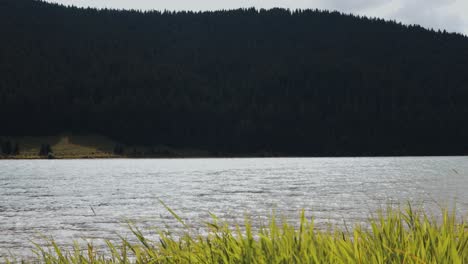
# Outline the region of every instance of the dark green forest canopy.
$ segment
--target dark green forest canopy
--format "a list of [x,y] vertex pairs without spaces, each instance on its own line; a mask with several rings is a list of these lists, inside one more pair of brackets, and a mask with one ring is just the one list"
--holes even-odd
[[0,0],[0,135],[52,135],[64,132],[102,134],[128,144],[160,145],[207,150],[214,153],[247,154],[267,152],[304,156],[331,155],[442,155],[468,154],[468,38],[459,34],[434,31],[387,21],[318,10],[265,10],[245,9],[209,12],[150,12],[80,9],[27,0]]

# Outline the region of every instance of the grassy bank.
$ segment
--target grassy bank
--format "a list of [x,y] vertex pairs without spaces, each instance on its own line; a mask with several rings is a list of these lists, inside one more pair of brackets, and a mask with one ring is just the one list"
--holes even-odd
[[117,143],[105,137],[97,135],[58,135],[56,136],[30,137],[4,137],[0,140],[4,142],[9,142],[13,146],[17,145],[19,149],[17,153],[10,153],[12,154],[3,153],[2,157],[12,159],[34,159],[47,158],[47,154],[40,155],[41,147],[45,145],[49,146],[54,158],[111,158],[116,156],[113,152],[114,147]]
[[[255,232],[247,219],[243,226],[231,227],[215,218],[206,226],[210,231],[208,235],[202,236],[190,234],[177,238],[165,232],[160,232],[160,241],[150,241],[136,228],[131,228],[139,243],[134,244],[124,239],[115,243],[108,241],[108,253],[98,253],[91,244],[84,250],[79,248],[69,251],[60,248],[52,241],[49,248],[37,247],[37,262],[42,263],[440,263],[468,263],[468,232],[466,223],[461,220],[457,221],[455,215],[444,211],[441,216],[431,217],[408,206],[405,210],[389,209],[370,220],[367,227],[355,227],[352,231],[331,228],[327,231],[319,230],[315,227],[313,220],[306,219],[303,213],[300,217],[298,226],[278,221],[273,216],[268,225]],[[177,215],[173,213],[180,222],[185,225]]]
[[[135,146],[122,144],[111,139],[100,135],[82,135],[62,134],[64,135],[36,137],[0,137],[0,159],[45,159],[49,158],[60,159],[91,159],[114,158],[161,158],[184,157],[207,157],[214,156],[207,152],[185,149],[174,149],[164,146]],[[41,153],[42,146],[49,146],[52,156],[47,153]],[[9,151],[4,151],[6,142],[7,142]]]

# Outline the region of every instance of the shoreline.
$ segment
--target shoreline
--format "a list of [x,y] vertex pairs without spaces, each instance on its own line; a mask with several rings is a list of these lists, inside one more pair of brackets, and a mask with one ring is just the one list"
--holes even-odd
[[[29,136],[18,137],[8,136],[0,136],[0,141],[7,142],[9,147],[6,153],[3,149],[3,145],[0,149],[0,160],[34,160],[55,159],[64,160],[87,159],[199,159],[208,158],[212,159],[221,158],[356,158],[360,157],[364,158],[375,157],[441,157],[468,156],[468,151],[465,153],[456,152],[426,153],[408,152],[395,150],[385,153],[366,152],[356,153],[352,153],[341,150],[320,152],[308,151],[310,154],[287,153],[278,151],[266,150],[259,150],[249,153],[196,149],[177,147],[162,145],[127,145],[120,143],[101,135],[78,135],[71,133],[65,133],[60,135],[39,137]],[[43,153],[45,145],[49,148]]]
[[336,159],[345,158],[410,158],[419,157],[423,158],[438,157],[468,157],[468,155],[464,155],[460,154],[461,155],[376,155],[372,156],[368,155],[342,156],[298,156],[276,155],[267,156],[263,155],[224,155],[220,156],[210,155],[205,156],[201,155],[197,155],[191,156],[192,155],[170,156],[117,156],[80,156],[74,157],[66,156],[50,158],[46,157],[15,157],[7,156],[9,157],[0,156],[0,161],[3,160],[101,160],[136,159],[134,160],[143,159],[275,159],[273,158],[282,159],[315,159],[338,158]]

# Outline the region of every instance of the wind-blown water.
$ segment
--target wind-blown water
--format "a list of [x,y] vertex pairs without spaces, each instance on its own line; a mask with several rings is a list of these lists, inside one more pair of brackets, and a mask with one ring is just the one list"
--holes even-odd
[[125,224],[128,219],[143,227],[168,227],[175,230],[182,228],[158,201],[159,198],[190,223],[196,230],[210,219],[210,212],[230,222],[242,222],[246,214],[252,217],[257,224],[265,220],[273,211],[290,219],[296,219],[301,209],[306,209],[308,216],[314,216],[318,223],[348,224],[365,221],[372,213],[388,204],[410,201],[423,204],[430,209],[436,209],[438,205],[449,206],[456,202],[457,212],[465,217],[468,210],[468,157],[419,157],[415,158],[322,158],[300,159],[289,158],[267,159],[212,159],[96,160],[70,160],[0,161],[0,257],[10,252],[22,255],[29,254],[31,244],[30,239],[37,239],[42,234],[53,237],[62,245],[81,238],[94,239],[117,239],[119,234],[129,234]]

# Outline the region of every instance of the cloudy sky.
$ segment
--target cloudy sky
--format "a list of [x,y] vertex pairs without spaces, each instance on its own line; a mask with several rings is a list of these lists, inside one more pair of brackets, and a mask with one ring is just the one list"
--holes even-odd
[[60,0],[48,0],[68,5],[72,5],[84,7],[103,7],[123,9],[137,9],[148,10],[153,9],[162,10],[166,9],[171,10],[203,10],[232,9],[242,7],[251,7],[264,8],[281,7],[294,9],[299,8],[303,9],[308,8],[314,8],[336,10],[348,13],[358,14],[395,20],[410,24],[419,24],[425,27],[437,29],[444,29],[450,32],[459,32],[468,35],[468,0],[169,0]]

